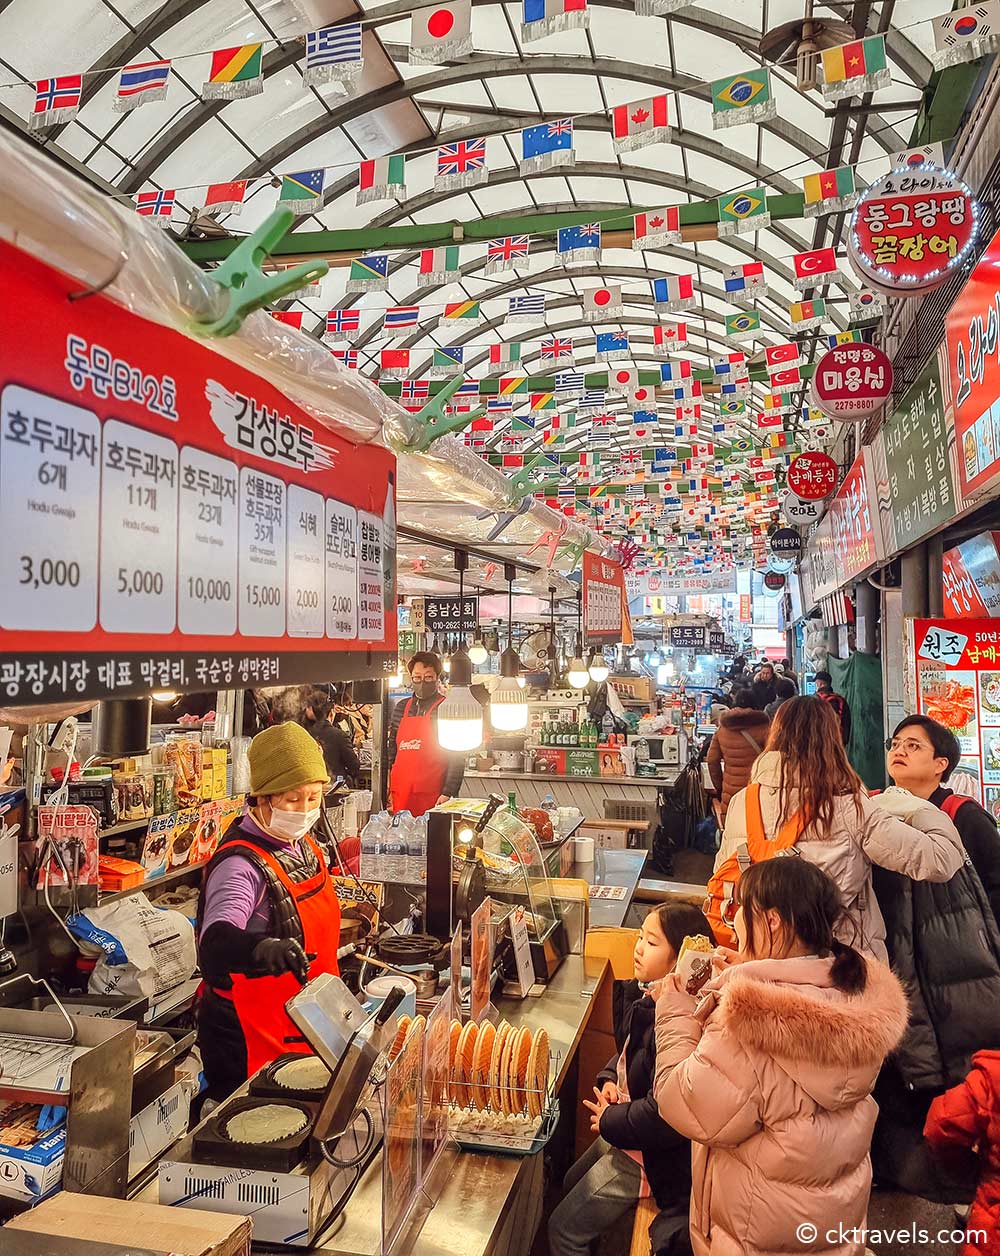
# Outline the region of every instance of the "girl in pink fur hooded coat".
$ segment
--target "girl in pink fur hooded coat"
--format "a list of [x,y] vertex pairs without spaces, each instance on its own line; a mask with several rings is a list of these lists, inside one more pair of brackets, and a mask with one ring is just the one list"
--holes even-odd
[[741,949],[715,953],[716,974],[696,997],[686,991],[678,973],[666,977],[657,989],[655,1098],[662,1118],[692,1141],[691,1236],[694,1256],[789,1256],[793,1253],[862,1256],[871,1178],[869,1149],[878,1106],[869,1095],[883,1060],[904,1035],[908,1008],[902,988],[887,967],[836,940],[842,905],[835,884],[818,866],[793,855],[753,865],[741,876],[734,927]]

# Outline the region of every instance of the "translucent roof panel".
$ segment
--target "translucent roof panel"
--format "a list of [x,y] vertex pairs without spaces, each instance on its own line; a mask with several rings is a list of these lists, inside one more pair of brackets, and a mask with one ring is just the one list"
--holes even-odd
[[[388,292],[348,294],[349,267],[339,258],[317,296],[294,302],[308,328],[321,327],[331,306],[360,306],[362,368],[376,374],[382,347],[409,346],[415,369],[426,370],[435,346],[462,344],[473,376],[483,375],[491,344],[517,340],[533,369],[547,369],[539,347],[545,334],[572,340],[579,364],[596,365],[595,331],[633,329],[633,359],[654,367],[653,327],[685,322],[689,358],[702,369],[734,346],[726,340],[726,322],[737,310],[725,288],[734,267],[763,261],[769,290],[755,301],[763,330],[748,352],[790,336],[789,306],[804,295],[792,285],[794,253],[832,242],[835,217],[775,220],[769,229],[717,240],[711,223],[685,229],[682,243],[652,250],[631,249],[627,239],[605,237],[600,257],[565,266],[551,228],[538,236],[516,268],[488,274],[486,243],[493,220],[499,234],[515,234],[525,214],[574,212],[582,225],[645,209],[686,205],[763,184],[769,196],[799,191],[803,177],[852,160],[862,186],[886,170],[888,154],[905,147],[919,99],[930,75],[931,19],[943,10],[940,0],[906,0],[905,5],[823,6],[824,16],[868,21],[856,36],[874,34],[887,9],[890,84],[865,97],[832,104],[817,90],[799,91],[795,75],[796,32],[792,29],[778,65],[761,60],[762,38],[782,25],[802,21],[804,0],[725,0],[685,7],[667,17],[638,16],[629,0],[590,0],[586,27],[525,39],[521,4],[476,0],[471,11],[472,53],[436,64],[410,62],[411,11],[396,0],[362,5],[345,0],[46,0],[42,22],[37,0],[0,0],[0,98],[11,125],[27,128],[37,78],[82,73],[84,89],[78,117],[36,135],[37,142],[86,169],[97,185],[128,202],[138,190],[170,189],[176,192],[175,229],[185,226],[209,184],[247,178],[250,187],[242,212],[208,224],[214,232],[251,232],[273,208],[280,174],[322,167],[325,201],[297,220],[294,231],[371,228],[365,247],[377,252],[384,228],[441,226],[438,242],[459,241],[460,279],[429,283],[420,273],[419,246],[392,250]],[[364,70],[350,82],[307,86],[303,80],[306,33],[323,25],[355,20],[363,22]],[[263,43],[263,92],[244,99],[205,101],[201,96],[213,51],[253,42]],[[733,127],[714,126],[711,82],[769,68],[775,116]],[[613,139],[613,110],[661,94],[666,94],[670,140],[623,152]],[[521,173],[522,127],[574,120],[575,165]],[[118,74],[122,65],[172,58],[167,97],[122,114],[115,109]],[[440,187],[438,147],[486,137],[486,182],[468,187]],[[398,153],[406,154],[406,196],[357,204],[359,162]],[[660,276],[693,276],[695,301],[690,311],[669,312],[652,305],[652,281]],[[844,281],[827,289],[828,322],[801,339],[808,355],[820,334],[847,326],[847,293],[856,286],[840,253]],[[595,324],[585,318],[586,290],[620,284],[625,310]],[[420,305],[419,324],[405,340],[383,338],[382,310],[402,302]],[[508,318],[508,299],[544,292],[548,311],[531,323]],[[440,323],[445,301],[480,300],[481,320],[467,327]],[[590,421],[581,421],[573,436],[574,447],[586,448]],[[463,224],[476,224],[475,243],[463,234]]]

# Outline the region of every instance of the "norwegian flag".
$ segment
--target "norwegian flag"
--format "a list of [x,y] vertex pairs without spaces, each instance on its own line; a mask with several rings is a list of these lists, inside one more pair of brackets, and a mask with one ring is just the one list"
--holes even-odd
[[430,398],[430,382],[428,378],[414,380],[408,379],[403,381],[401,387],[401,399],[405,401],[417,401],[424,402]]
[[486,165],[486,138],[477,138],[441,145],[437,151],[437,175],[435,181],[435,190],[452,190],[476,186],[489,180]]
[[29,119],[29,129],[33,131],[68,122],[76,117],[80,108],[82,92],[82,74],[76,74],[37,80],[35,86],[36,93],[33,111]]
[[336,309],[328,311],[326,319],[326,335],[333,337],[349,337],[357,333],[360,328],[360,308],[352,308],[348,309]]
[[154,191],[140,192],[135,195],[136,210],[139,215],[156,219],[160,227],[169,227],[171,215],[175,206],[176,192],[172,189],[164,189]]
[[359,351],[356,349],[331,349],[331,356],[349,370],[357,370],[359,363]]
[[514,268],[520,260],[527,259],[529,255],[529,235],[514,235],[491,240],[488,244],[487,261],[484,271],[485,276]]
[[661,358],[667,356],[672,352],[685,347],[688,342],[687,323],[674,323],[655,326],[653,330],[654,355]]
[[784,342],[778,345],[766,346],[765,351],[765,359],[768,369],[779,365],[787,367],[801,365],[801,359],[798,344],[791,342]]

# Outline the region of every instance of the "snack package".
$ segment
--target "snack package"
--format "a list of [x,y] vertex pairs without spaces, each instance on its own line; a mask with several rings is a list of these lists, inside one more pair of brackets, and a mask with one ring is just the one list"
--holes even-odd
[[675,969],[686,992],[695,995],[712,975],[713,970],[711,958],[715,948],[711,940],[706,935],[688,935],[683,939]]
[[175,784],[175,799],[179,808],[191,807],[201,803],[202,794],[203,745],[198,741],[184,737],[177,738],[172,736],[165,743],[163,753],[163,766],[173,769]]

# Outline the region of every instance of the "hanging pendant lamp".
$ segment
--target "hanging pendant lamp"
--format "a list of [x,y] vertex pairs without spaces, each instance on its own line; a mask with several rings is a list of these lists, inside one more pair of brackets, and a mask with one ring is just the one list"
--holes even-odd
[[[465,649],[464,634],[460,633],[458,647],[450,661],[450,683],[447,696],[437,709],[438,740],[443,749],[455,752],[467,753],[478,748],[483,740],[483,708],[472,694],[469,687],[472,681],[472,663]],[[455,551],[455,566],[459,573],[460,607],[464,598],[464,574],[468,566],[468,555],[463,551]]]
[[507,647],[500,656],[500,679],[491,696],[490,715],[492,727],[499,732],[516,732],[527,728],[528,708],[520,674],[520,659],[512,644],[512,586],[516,573],[516,565],[508,563],[504,567],[504,574],[508,584],[508,636]]

